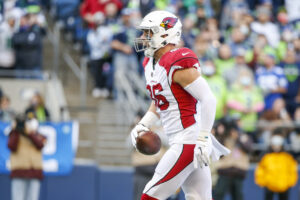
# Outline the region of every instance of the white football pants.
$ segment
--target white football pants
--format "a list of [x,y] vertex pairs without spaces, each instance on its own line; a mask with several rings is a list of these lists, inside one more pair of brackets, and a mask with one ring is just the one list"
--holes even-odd
[[193,161],[194,150],[195,144],[173,144],[169,149],[164,155],[158,164],[155,171],[154,175],[150,181],[149,181],[144,190],[143,193],[153,198],[161,200],[165,200],[166,199],[177,191],[180,186],[185,194],[185,200],[212,200],[212,189],[211,174],[209,166],[205,166],[202,168],[198,167],[197,169],[194,168]]

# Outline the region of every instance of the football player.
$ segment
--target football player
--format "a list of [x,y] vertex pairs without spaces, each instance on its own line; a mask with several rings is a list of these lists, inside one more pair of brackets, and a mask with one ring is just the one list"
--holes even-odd
[[143,32],[142,37],[135,39],[135,46],[137,51],[144,51],[145,57],[143,64],[145,73],[146,83],[152,102],[148,111],[131,132],[132,142],[135,147],[138,133],[148,130],[157,120],[161,120],[164,130],[168,137],[169,141],[170,147],[160,161],[151,180],[148,183],[143,191],[142,200],[165,200],[174,193],[180,186],[185,194],[186,200],[212,200],[211,175],[209,165],[211,155],[217,159],[222,154],[228,154],[229,150],[222,146],[210,133],[214,122],[216,107],[216,100],[207,83],[200,74],[200,66],[196,54],[191,50],[187,48],[177,48],[181,38],[182,25],[178,17],[171,13],[166,11],[153,11],[144,17],[138,28]]

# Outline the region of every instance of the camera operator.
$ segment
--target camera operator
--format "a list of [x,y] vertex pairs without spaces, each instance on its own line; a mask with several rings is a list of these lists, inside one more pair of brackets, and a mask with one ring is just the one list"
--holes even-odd
[[11,155],[10,159],[11,165],[11,171],[12,185],[11,192],[12,200],[39,200],[40,182],[43,178],[42,163],[42,149],[46,141],[46,138],[37,132],[38,126],[38,121],[34,118],[26,118],[22,115],[18,115],[15,119],[12,125],[12,129],[9,135],[8,146],[11,151]]

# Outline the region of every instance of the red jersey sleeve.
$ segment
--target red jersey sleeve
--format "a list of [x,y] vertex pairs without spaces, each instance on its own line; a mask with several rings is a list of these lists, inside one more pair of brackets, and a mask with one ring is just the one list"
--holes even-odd
[[174,72],[181,69],[194,68],[195,68],[198,70],[200,70],[200,65],[198,59],[198,58],[195,53],[191,50],[187,48],[181,48],[174,52],[175,53],[172,57],[172,63],[170,63],[170,68],[168,73],[169,83],[171,83],[173,79]]
[[199,64],[198,59],[195,53],[191,50],[187,48],[182,48],[178,50],[177,51],[173,56],[173,63],[171,63],[171,67],[176,66],[180,66],[182,68],[187,68],[196,67],[193,65],[195,65]]

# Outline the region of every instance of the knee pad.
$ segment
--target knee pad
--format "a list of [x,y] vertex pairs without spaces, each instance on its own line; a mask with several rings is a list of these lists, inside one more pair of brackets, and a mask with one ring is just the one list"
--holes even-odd
[[142,194],[141,199],[142,200],[158,200],[158,199],[151,197],[150,196],[146,194]]

